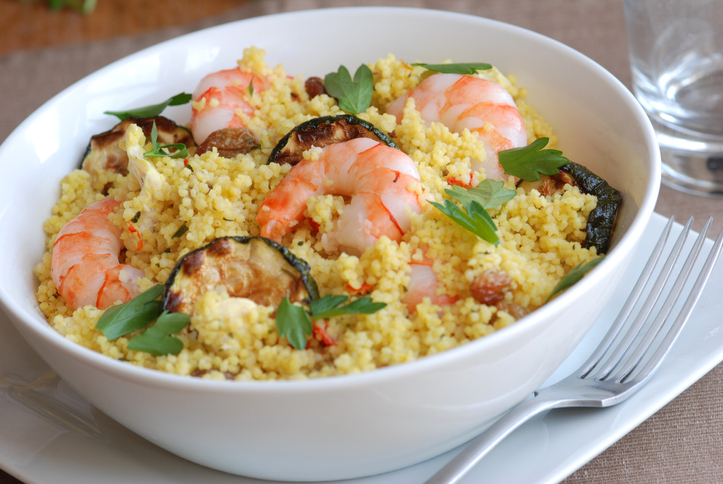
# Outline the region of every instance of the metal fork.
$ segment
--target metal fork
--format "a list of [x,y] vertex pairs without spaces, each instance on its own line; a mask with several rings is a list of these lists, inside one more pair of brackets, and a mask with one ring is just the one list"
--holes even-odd
[[[651,278],[652,273],[663,251],[674,220],[670,218],[635,287],[609,331],[587,362],[565,379],[535,392],[532,398],[520,403],[483,433],[471,441],[466,449],[428,480],[426,484],[455,484],[504,438],[529,419],[546,410],[568,407],[607,407],[623,402],[643,387],[652,376],[675,341],[698,299],[712,271],[723,244],[723,230],[718,236],[701,272],[679,314],[663,337],[661,332],[680,296],[700,251],[713,218],[710,218],[700,233],[683,267],[654,320],[641,332],[664,289],[682,249],[693,220],[689,219],[632,323],[628,324],[635,306]],[[654,350],[654,354],[644,361],[645,354]]]

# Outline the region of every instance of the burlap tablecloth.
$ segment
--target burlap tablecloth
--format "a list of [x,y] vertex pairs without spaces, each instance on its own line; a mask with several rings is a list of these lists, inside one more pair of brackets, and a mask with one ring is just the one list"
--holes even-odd
[[[622,0],[447,0],[416,0],[385,2],[379,1],[356,2],[347,0],[264,0],[241,7],[222,16],[186,27],[173,28],[146,35],[75,46],[26,51],[0,58],[0,92],[3,96],[0,124],[0,141],[4,140],[19,123],[47,100],[74,82],[109,63],[143,48],[187,32],[235,20],[286,11],[357,5],[390,5],[449,10],[500,20],[535,31],[565,43],[592,58],[630,87],[630,78]],[[719,460],[723,454],[722,422],[723,408],[721,403],[723,366],[718,366],[701,380],[620,441],[564,481],[568,483],[666,482],[723,482],[723,473]],[[662,186],[656,211],[666,216],[675,215],[679,221],[691,215],[697,216],[695,227],[700,228],[707,215],[715,216],[714,234],[723,227],[723,200],[690,196]],[[0,484],[19,482],[0,471]]]

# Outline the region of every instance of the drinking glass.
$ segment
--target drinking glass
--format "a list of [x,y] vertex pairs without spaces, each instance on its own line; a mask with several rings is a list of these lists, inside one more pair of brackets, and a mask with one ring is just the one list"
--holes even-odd
[[723,0],[625,0],[624,4],[634,93],[648,114],[656,131],[663,161],[662,176],[665,184],[690,193],[709,195],[723,195]]

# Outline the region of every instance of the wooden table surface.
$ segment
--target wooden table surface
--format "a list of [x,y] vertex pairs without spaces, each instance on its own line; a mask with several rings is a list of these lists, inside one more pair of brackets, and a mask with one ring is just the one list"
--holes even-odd
[[[11,59],[6,65],[13,65],[13,54],[36,51],[40,53],[46,47],[70,46],[152,32],[169,27],[196,23],[206,18],[218,18],[247,4],[275,2],[271,0],[255,2],[251,0],[99,0],[92,15],[84,16],[70,9],[51,11],[44,0],[25,2],[18,0],[0,0],[0,60]],[[654,436],[668,431],[674,441],[683,442],[697,439],[698,450],[704,449],[719,457],[721,453],[720,436],[706,434],[708,424],[704,421],[695,423],[685,420],[685,408],[694,404],[701,393],[711,396],[708,387],[715,386],[723,371],[719,366],[701,381],[593,462],[573,475],[574,482],[585,482],[587,475],[600,477],[600,471],[595,462],[625,467],[628,448],[649,444],[662,445]],[[719,200],[687,195],[663,186],[656,211],[664,215],[676,215],[679,221],[691,214],[716,216],[714,228],[716,234],[723,226],[723,203]],[[545,22],[531,25],[522,25],[567,43],[601,63],[629,86],[630,77],[625,54],[620,52],[626,41],[616,36],[616,45],[578,46],[562,27],[546,32]],[[452,0],[448,3],[419,0],[420,6],[430,6],[468,12],[514,23],[517,17],[511,2],[487,0],[476,3],[472,1]],[[656,465],[664,466],[664,452],[646,448],[648,461],[637,461],[637,466],[629,469],[629,476],[645,476],[644,482],[662,481],[677,482],[689,475],[695,477],[694,473],[676,473],[674,468],[666,467],[667,473],[656,473],[645,467],[657,454],[661,459]],[[569,22],[590,22],[591,27],[603,14],[592,0],[580,0],[570,9],[560,0],[556,4],[564,4],[569,16],[582,9],[592,12],[591,18],[571,18]],[[282,10],[288,2],[297,9],[317,5],[332,6],[338,3],[351,4],[350,0],[295,1],[278,1],[272,10]],[[613,16],[619,23],[622,16],[622,2],[606,1],[600,9],[617,9]],[[18,484],[18,481],[0,470],[0,484]],[[14,74],[0,71],[0,91],[4,86],[3,79]],[[607,50],[617,50],[617,54],[604,59]],[[699,217],[694,227],[699,229],[704,221]],[[679,458],[690,461],[693,452]],[[404,4],[411,7],[417,2],[410,0]],[[0,132],[0,143],[8,135]],[[688,433],[680,434],[679,427],[684,430],[689,427]],[[612,482],[603,478],[594,482]],[[380,4],[385,2],[364,2]]]
[[0,55],[27,49],[83,43],[127,35],[140,34],[168,27],[194,23],[205,18],[218,15],[254,0],[98,0],[94,11],[89,15],[83,15],[68,7],[58,10],[50,10],[47,0],[0,0]]

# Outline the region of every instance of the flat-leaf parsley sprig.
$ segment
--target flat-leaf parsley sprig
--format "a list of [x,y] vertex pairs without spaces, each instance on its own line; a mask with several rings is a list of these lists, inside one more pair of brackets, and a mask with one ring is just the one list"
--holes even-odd
[[411,66],[420,66],[433,71],[441,73],[448,73],[466,75],[473,75],[478,73],[478,71],[491,69],[493,65],[486,63],[460,63],[438,64],[414,63]]
[[325,76],[323,83],[327,93],[338,100],[339,108],[348,113],[353,114],[364,113],[371,103],[373,88],[373,74],[367,65],[363,64],[356,71],[353,80],[348,70],[344,65],[340,66],[338,72],[334,73],[330,73]]
[[374,302],[371,297],[361,297],[343,306],[341,305],[347,302],[350,296],[342,295],[334,296],[328,295],[322,298],[312,302],[309,305],[313,319],[327,319],[341,315],[352,314],[373,314],[386,306],[386,303]]
[[503,188],[504,182],[488,180],[481,181],[479,186],[474,188],[465,188],[458,186],[454,186],[450,189],[445,189],[445,194],[461,203],[462,208],[449,200],[444,200],[444,205],[434,202],[429,202],[435,207],[445,214],[462,227],[486,241],[495,245],[499,245],[499,239],[496,233],[496,225],[487,210],[502,205],[515,196],[516,191]]
[[121,121],[129,117],[142,118],[148,118],[158,116],[166,107],[171,106],[183,105],[191,101],[193,95],[183,92],[172,97],[161,103],[125,111],[105,111],[104,114],[114,115],[120,119]]
[[605,258],[604,254],[582,262],[581,262],[568,272],[556,285],[546,300],[545,303],[549,302],[552,298],[566,289],[572,286],[584,277],[586,273],[596,267]]
[[[154,120],[151,133],[151,140],[153,144],[151,151],[144,153],[144,157],[168,157],[176,159],[188,157],[188,150],[184,143],[176,143],[168,145],[161,145],[157,140],[157,128]],[[164,151],[172,148],[177,151],[171,153]]]
[[486,209],[491,209],[502,205],[513,198],[516,194],[516,190],[507,189],[503,188],[505,182],[486,179],[481,181],[477,187],[465,188],[455,185],[445,191],[448,195],[466,206],[472,201],[476,201]]
[[526,181],[535,181],[539,180],[540,174],[551,175],[558,174],[559,168],[569,163],[571,161],[563,156],[561,151],[552,149],[543,149],[549,142],[549,138],[543,137],[537,139],[525,147],[509,149],[498,152],[499,162],[507,175],[511,175]]
[[307,344],[307,336],[312,334],[313,330],[312,320],[326,319],[347,314],[372,314],[385,307],[387,303],[375,302],[369,297],[362,297],[344,305],[348,300],[350,296],[340,295],[328,295],[309,304],[309,310],[301,306],[291,303],[288,297],[284,298],[278,307],[275,320],[277,331],[281,337],[285,337],[293,347],[300,350],[305,348]]
[[158,284],[125,303],[109,307],[98,320],[96,327],[111,341],[132,332],[146,327],[155,320],[156,324],[129,340],[128,348],[137,351],[147,352],[156,355],[171,354],[178,354],[183,348],[182,341],[169,335],[179,331],[189,324],[191,316],[184,313],[169,313],[163,310],[163,304],[159,299],[163,292],[163,285]]
[[111,342],[121,336],[144,327],[157,318],[163,311],[162,302],[157,300],[163,294],[163,285],[158,284],[125,303],[109,307],[101,316],[96,325],[96,329],[99,329]]
[[189,324],[191,316],[185,313],[164,311],[157,319],[154,325],[146,329],[139,335],[131,339],[128,345],[128,349],[146,352],[158,356],[168,354],[178,354],[183,348],[183,342],[179,339],[172,336],[171,335],[180,331]]

